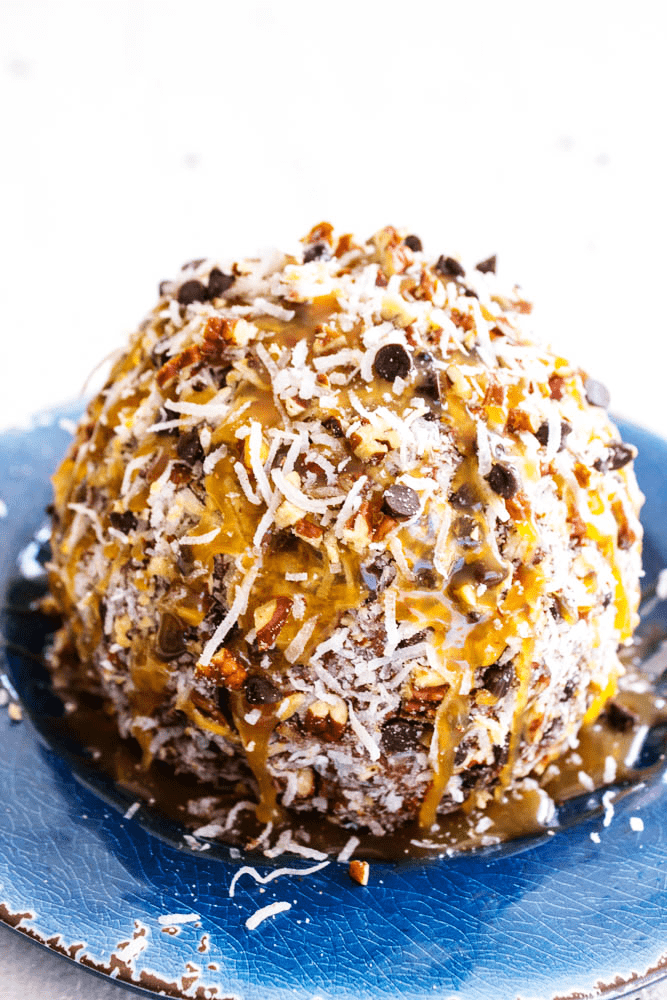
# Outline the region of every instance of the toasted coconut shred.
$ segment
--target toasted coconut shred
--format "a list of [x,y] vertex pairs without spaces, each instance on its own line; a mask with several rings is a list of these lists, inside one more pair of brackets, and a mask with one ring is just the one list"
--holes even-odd
[[[631,449],[623,445],[586,373],[534,340],[528,306],[518,289],[503,289],[494,273],[411,249],[391,226],[364,242],[320,224],[305,238],[303,250],[234,262],[224,274],[213,259],[183,270],[133,337],[102,392],[91,402],[55,479],[50,588],[64,620],[50,655],[55,670],[78,669],[83,683],[107,700],[121,734],[138,740],[146,767],[156,758],[214,784],[240,781],[239,809],[246,807],[250,787],[261,823],[283,825],[290,813],[316,810],[344,826],[384,834],[413,819],[428,831],[441,813],[489,802],[575,745],[581,724],[595,719],[615,692],[622,669],[616,649],[630,640],[637,620],[641,535]],[[253,925],[287,906],[273,903],[253,916]]]

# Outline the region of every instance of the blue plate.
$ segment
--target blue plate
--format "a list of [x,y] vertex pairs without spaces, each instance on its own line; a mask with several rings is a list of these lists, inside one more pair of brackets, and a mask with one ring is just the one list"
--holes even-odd
[[[75,747],[49,745],[44,722],[61,711],[36,660],[45,636],[30,617],[11,610],[40,586],[39,543],[33,541],[50,498],[49,476],[66,447],[68,434],[57,424],[60,413],[37,422],[32,430],[0,436],[0,495],[8,511],[0,520],[0,582],[6,606],[3,631],[26,652],[5,651],[5,688],[17,691],[24,706],[24,721],[14,722],[4,707],[0,711],[0,914],[5,921],[84,965],[144,990],[170,996],[254,1000],[505,1000],[593,995],[604,985],[607,997],[629,996],[639,985],[667,975],[667,778],[661,767],[665,731],[653,732],[645,748],[646,782],[618,792],[612,824],[603,827],[599,792],[578,801],[576,822],[557,833],[447,860],[373,864],[368,887],[352,884],[345,865],[334,862],[309,876],[283,875],[263,885],[244,874],[230,896],[231,879],[243,863],[255,864],[263,876],[285,864],[296,869],[309,869],[313,861],[235,857],[226,846],[199,853],[180,846],[183,832],[142,808],[129,820],[123,814],[132,801],[83,765]],[[647,499],[643,514],[646,531],[645,566],[649,583],[667,562],[667,443],[635,427],[622,424],[623,437],[640,447],[637,474]],[[245,922],[256,910],[280,901],[291,905],[251,930]],[[24,575],[17,584],[17,557],[22,550]],[[642,818],[643,832],[630,827],[631,816]],[[660,604],[653,612],[653,622],[666,617]]]

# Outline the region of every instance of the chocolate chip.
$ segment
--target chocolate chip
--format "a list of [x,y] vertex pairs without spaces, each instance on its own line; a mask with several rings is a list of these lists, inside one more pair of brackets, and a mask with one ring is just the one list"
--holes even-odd
[[373,364],[373,369],[376,376],[392,382],[396,377],[405,378],[409,372],[411,367],[410,355],[401,344],[388,344],[377,350]]
[[439,379],[437,370],[433,366],[433,357],[427,352],[422,351],[417,354],[414,359],[416,372],[415,389],[418,394],[435,401],[440,402],[440,390]]
[[369,591],[372,599],[382,592],[392,583],[396,576],[397,571],[394,563],[381,556],[377,556],[370,564],[360,566],[360,571],[363,582]]
[[476,269],[482,273],[496,273],[496,269],[497,259],[495,254],[475,265]]
[[465,548],[480,546],[479,532],[477,538],[473,537],[478,523],[472,518],[468,516],[461,516],[456,519],[453,526],[453,535],[461,546]]
[[415,581],[420,589],[429,590],[433,590],[437,588],[438,584],[438,580],[436,572],[432,569],[428,568],[423,568],[416,571],[415,576]]
[[617,702],[611,701],[607,706],[605,713],[608,725],[614,730],[620,732],[627,732],[634,727],[638,720],[637,715],[629,709]]
[[322,421],[323,427],[335,438],[344,438],[345,435],[339,420],[335,417],[328,417]]
[[406,236],[403,242],[408,248],[414,252],[421,252],[423,249],[422,243],[419,237],[413,234]]
[[113,512],[109,513],[109,521],[112,528],[126,535],[131,531],[135,529],[137,525],[137,519],[134,513],[130,511],[126,511],[121,513]]
[[610,394],[606,387],[600,382],[591,378],[586,378],[584,382],[584,389],[587,401],[591,405],[607,409],[610,402]]
[[199,439],[199,435],[196,429],[193,429],[186,434],[182,435],[179,439],[176,447],[176,451],[179,458],[188,465],[192,466],[198,461],[203,461],[204,457],[204,453]]
[[395,754],[424,749],[420,740],[423,731],[422,727],[403,719],[393,719],[382,725],[381,748],[385,754]]
[[502,666],[496,663],[486,668],[482,676],[482,686],[493,695],[498,698],[502,698],[506,694],[510,687],[514,672],[511,662]]
[[620,469],[626,465],[634,459],[636,455],[636,451],[633,446],[625,444],[624,442],[614,442],[608,446],[607,455],[605,459],[599,459],[594,463],[594,467],[599,471],[607,471]]
[[460,779],[461,787],[468,790],[476,787],[481,784],[487,785],[489,780],[494,775],[494,767],[490,765],[474,764],[460,773]]
[[[539,442],[545,448],[548,442],[549,428],[548,422],[544,421],[541,425],[535,435]],[[562,421],[561,424],[561,432],[560,443],[558,449],[559,453],[565,446],[567,437],[571,433],[572,429],[568,422]]]
[[168,295],[170,291],[172,286],[172,282],[168,280],[164,280],[159,283],[159,293],[160,297]]
[[248,679],[245,686],[245,695],[247,703],[251,705],[257,705],[274,704],[282,700],[283,695],[273,682],[267,678],[259,675],[251,675]]
[[570,700],[573,696],[577,688],[577,684],[573,679],[568,680],[563,689],[563,693],[560,700],[562,701],[566,701]]
[[399,519],[409,518],[415,515],[420,509],[420,503],[418,495],[414,489],[400,484],[395,484],[387,489],[384,493],[383,498],[382,510],[392,517]]
[[177,616],[169,613],[162,613],[157,636],[156,651],[159,658],[163,660],[170,660],[182,654],[186,648],[184,638],[184,625]]
[[465,277],[465,271],[461,264],[456,259],[447,256],[441,255],[435,265],[435,271],[446,277]]
[[478,299],[478,297],[477,293],[473,290],[467,287],[464,291],[464,297],[473,297],[477,299]]
[[307,248],[304,252],[303,258],[303,262],[306,263],[319,259],[324,260],[330,260],[331,255],[329,246],[325,243],[316,243]]
[[490,473],[484,477],[494,492],[505,499],[511,498],[517,491],[519,487],[519,483],[516,474],[510,467],[494,464]]
[[235,280],[234,276],[225,274],[218,268],[213,268],[210,273],[208,281],[208,296],[212,299],[222,296],[233,284]]
[[208,291],[202,282],[196,279],[192,279],[184,283],[180,288],[177,297],[178,302],[182,305],[188,305],[195,302],[203,302],[207,300],[208,296]]
[[480,501],[477,493],[471,483],[463,483],[449,498],[451,504],[455,509],[463,511],[473,509],[479,506]]

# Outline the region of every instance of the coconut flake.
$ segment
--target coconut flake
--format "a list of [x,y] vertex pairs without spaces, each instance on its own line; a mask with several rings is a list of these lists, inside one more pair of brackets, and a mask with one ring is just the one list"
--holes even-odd
[[351,704],[348,703],[348,714],[351,727],[361,742],[368,752],[372,761],[378,760],[381,755],[380,747],[360,722]]
[[485,476],[492,471],[492,458],[488,433],[485,423],[480,420],[476,426],[477,453],[479,470],[480,476]]
[[260,425],[256,420],[251,420],[250,425],[250,432],[248,440],[249,446],[249,456],[252,469],[260,492],[267,505],[270,505],[273,492],[269,483],[261,461],[262,430]]
[[286,901],[276,901],[258,910],[245,921],[245,926],[250,930],[256,929],[263,921],[280,913],[291,909],[292,904]]
[[352,835],[339,853],[336,860],[341,863],[349,861],[357,847],[360,845],[360,839]]
[[213,635],[206,644],[199,662],[205,667],[209,665],[214,654],[222,643],[226,636],[238,619],[247,609],[250,591],[261,568],[262,562],[259,558],[246,574],[241,583],[237,586],[234,600],[226,616],[218,626]]
[[254,867],[244,866],[236,872],[231,881],[229,889],[229,894],[230,898],[234,898],[236,885],[240,878],[244,875],[249,875],[259,884],[265,885],[277,878],[285,876],[298,876],[303,877],[320,871],[330,863],[328,860],[321,863],[307,868],[293,868],[285,867],[274,870],[263,876]]
[[179,541],[179,545],[202,545],[207,544],[215,538],[220,532],[221,528],[219,526],[201,535],[187,535],[182,537]]
[[283,471],[275,468],[270,474],[276,486],[286,499],[305,512],[316,513],[325,513],[330,506],[334,506],[344,501],[344,495],[338,495],[324,499],[314,499],[309,497],[287,479]]
[[202,917],[196,913],[173,913],[171,914],[162,914],[157,917],[157,922],[162,926],[177,925],[200,921]]
[[314,617],[307,620],[301,627],[285,650],[284,655],[288,662],[295,663],[301,656],[317,624],[317,618]]
[[359,508],[361,504],[361,498],[360,494],[364,487],[368,476],[362,475],[355,483],[349,492],[336,518],[334,525],[334,532],[340,537],[347,522],[350,518]]
[[289,322],[295,317],[295,311],[286,309],[279,305],[261,297],[254,297],[253,310],[254,314],[261,313]]
[[235,471],[241,487],[247,499],[254,505],[259,505],[261,501],[253,490],[246,470],[242,463],[237,460],[234,464],[234,471]]

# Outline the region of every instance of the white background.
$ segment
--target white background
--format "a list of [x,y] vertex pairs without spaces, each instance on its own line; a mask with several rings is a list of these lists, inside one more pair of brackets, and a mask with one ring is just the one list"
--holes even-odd
[[[284,3],[120,0],[75,2],[0,2],[0,426],[23,422],[32,412],[76,395],[92,367],[122,341],[154,302],[158,282],[195,256],[244,253],[269,244],[292,243],[322,218],[365,235],[388,223],[410,228],[432,253],[470,252],[477,260],[497,251],[502,275],[521,284],[537,302],[536,324],[552,342],[611,388],[614,410],[667,435],[665,276],[667,263],[666,8],[660,2],[463,0],[455,2],[335,0]],[[100,983],[45,952],[31,980],[25,978],[38,950],[0,930],[0,1000],[116,996],[120,988]]]

